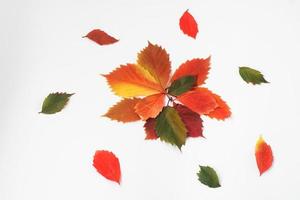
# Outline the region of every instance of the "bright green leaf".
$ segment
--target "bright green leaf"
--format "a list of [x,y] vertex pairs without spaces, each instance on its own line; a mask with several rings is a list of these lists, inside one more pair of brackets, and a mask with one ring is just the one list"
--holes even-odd
[[178,96],[188,91],[194,86],[195,86],[197,80],[195,76],[185,76],[183,77],[178,79],[173,82],[169,88],[168,93],[174,96]]
[[239,70],[240,75],[245,82],[254,84],[269,83],[264,77],[261,73],[260,71],[247,67],[240,67]]
[[197,172],[198,178],[198,180],[202,183],[208,186],[208,187],[215,188],[222,186],[220,185],[218,176],[215,170],[212,168],[208,166],[200,166],[200,170],[198,174]]
[[157,134],[160,138],[161,140],[176,146],[180,149],[185,143],[187,135],[187,130],[184,124],[176,110],[172,107],[166,106],[161,112],[156,119],[156,124],[155,129]]
[[69,100],[69,98],[74,94],[60,93],[50,93],[45,99],[42,106],[42,111],[39,113],[49,114],[53,114],[59,112],[65,107]]

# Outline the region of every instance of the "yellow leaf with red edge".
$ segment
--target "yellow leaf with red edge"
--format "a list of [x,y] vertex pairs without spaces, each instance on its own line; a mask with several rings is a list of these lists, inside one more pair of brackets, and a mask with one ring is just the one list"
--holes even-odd
[[257,165],[259,170],[260,174],[261,175],[271,167],[273,162],[273,155],[272,151],[271,146],[266,143],[262,137],[261,135],[256,144],[255,153]]
[[142,120],[146,120],[149,118],[155,118],[160,112],[164,106],[165,98],[165,94],[161,93],[157,94],[153,94],[155,95],[148,96],[142,99],[136,104],[135,108],[135,112],[140,116]]
[[177,100],[193,111],[201,115],[202,114],[207,114],[214,110],[218,105],[216,101],[212,92],[205,88],[195,88],[195,89],[185,93],[177,97]]
[[198,58],[186,61],[185,63],[181,64],[177,70],[176,70],[171,79],[172,83],[173,81],[185,76],[196,76],[197,78],[197,85],[201,85],[204,84],[209,72],[210,66],[210,57],[209,57],[205,59],[200,59]]
[[206,115],[212,118],[218,119],[219,120],[223,120],[231,116],[231,112],[229,106],[227,104],[219,95],[213,94],[214,97],[216,101],[217,105],[217,106],[214,110],[207,114]]
[[170,78],[171,68],[171,64],[169,58],[169,56],[165,49],[157,45],[154,45],[149,42],[148,41],[148,46],[141,51],[138,55],[137,63],[139,67],[140,67],[149,72],[149,73],[160,85],[163,91],[165,89],[168,83]]
[[103,116],[105,116],[113,120],[121,121],[122,122],[131,122],[140,120],[140,119],[139,115],[135,112],[135,107],[141,100],[142,99],[135,98],[133,99],[124,99],[119,102],[115,105],[109,109],[109,111]]
[[147,76],[144,76],[143,71],[138,68],[137,65],[132,64],[128,64],[126,65],[122,65],[118,68],[107,75],[103,75],[107,80],[114,93],[119,96],[128,98],[129,97],[146,96],[158,93],[162,90],[159,83],[152,81],[154,80],[147,79]]

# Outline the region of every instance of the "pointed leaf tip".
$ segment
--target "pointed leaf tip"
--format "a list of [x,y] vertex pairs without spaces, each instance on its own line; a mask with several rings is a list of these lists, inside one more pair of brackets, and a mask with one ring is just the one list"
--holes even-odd
[[86,37],[98,44],[101,45],[107,45],[115,43],[119,41],[120,40],[116,39],[113,37],[109,35],[105,32],[99,29],[94,29],[85,36],[83,36],[83,38],[87,38]]
[[260,136],[256,144],[255,150],[255,154],[258,170],[259,168],[260,175],[261,175],[268,170],[269,170],[273,163],[273,155],[272,151],[271,146],[267,144],[264,140],[262,136]]
[[196,21],[193,16],[189,13],[189,10],[186,10],[182,16],[181,16],[179,24],[181,29],[183,33],[195,39],[197,39],[196,38],[198,31],[198,25]]

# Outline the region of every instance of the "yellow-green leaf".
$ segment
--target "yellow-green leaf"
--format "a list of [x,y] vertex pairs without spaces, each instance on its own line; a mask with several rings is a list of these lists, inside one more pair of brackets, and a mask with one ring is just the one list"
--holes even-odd
[[49,114],[53,114],[59,112],[65,107],[69,100],[69,98],[74,94],[60,93],[56,92],[58,93],[50,93],[45,99],[42,106],[42,111],[41,109],[40,113]]
[[240,75],[245,82],[254,84],[269,83],[264,77],[262,73],[259,71],[249,67],[239,67],[239,71]]
[[218,176],[215,170],[212,168],[208,166],[200,166],[199,165],[200,169],[199,173],[197,173],[198,177],[198,180],[202,183],[208,186],[208,187],[215,188],[222,186],[220,185]]

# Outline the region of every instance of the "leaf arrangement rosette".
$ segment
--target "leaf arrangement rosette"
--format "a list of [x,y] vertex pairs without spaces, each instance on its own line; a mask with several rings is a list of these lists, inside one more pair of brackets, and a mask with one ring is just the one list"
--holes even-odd
[[203,115],[220,120],[223,120],[231,115],[229,106],[219,96],[202,86],[207,78],[210,67],[210,57],[203,59],[196,58],[188,61],[180,65],[171,77],[171,64],[168,53],[160,46],[154,45],[149,42],[147,47],[142,50],[138,55],[136,64],[130,64],[122,65],[110,73],[104,76],[114,93],[124,99],[109,109],[105,116],[113,120],[124,122],[131,122],[141,120],[145,121],[145,125],[146,139],[155,139],[160,138],[161,140],[176,146],[180,149],[185,143],[187,137],[197,137],[202,136],[202,128],[203,128],[201,116]]

